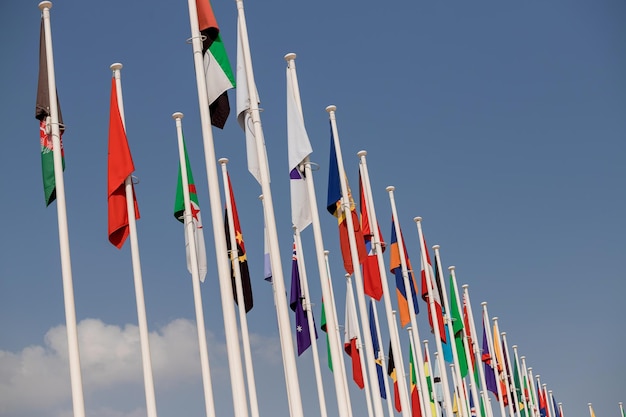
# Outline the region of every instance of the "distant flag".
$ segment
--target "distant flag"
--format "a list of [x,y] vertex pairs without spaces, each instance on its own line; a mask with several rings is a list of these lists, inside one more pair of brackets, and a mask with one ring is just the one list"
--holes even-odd
[[410,388],[412,417],[421,417],[421,408],[418,389],[417,386],[417,376],[414,359],[412,347],[410,344],[409,356],[410,368]]
[[384,382],[384,374],[382,364],[382,358],[379,356],[380,352],[380,345],[378,337],[376,315],[375,317],[373,307],[373,302],[370,298],[369,305],[369,312],[370,334],[371,334],[373,350],[375,355],[376,367],[378,377],[380,393],[381,398],[386,399],[386,394]]
[[271,261],[269,252],[269,248],[267,232],[266,228],[264,226],[264,280],[268,282],[272,283],[272,274]]
[[[547,417],[547,403],[546,398],[539,384],[539,381],[537,381],[537,397],[539,401],[539,408],[540,416],[543,417]],[[590,405],[590,407],[591,417],[595,417],[593,410]]]
[[321,322],[320,326],[321,330],[325,332],[326,334],[327,357],[328,366],[332,373],[333,369],[332,358],[329,338],[328,335],[327,323],[326,318],[326,313],[325,308],[324,301],[322,298],[321,318]]
[[[422,299],[428,304],[428,315],[431,331],[434,331],[433,323],[434,323],[430,307],[428,287],[430,288],[435,308],[440,335],[442,343],[446,343],[447,338],[443,318],[443,310],[441,300],[440,292],[437,285],[434,285],[433,278],[436,281],[433,269],[425,239],[424,238],[423,246],[424,244],[425,254],[420,257],[421,261],[421,269]],[[427,276],[425,268],[428,268],[429,276]],[[424,265],[423,259],[426,258],[426,265]]]
[[[332,127],[331,130],[330,153],[328,185],[327,211],[338,219],[341,252],[343,258],[344,268],[348,274],[352,274],[354,270],[351,256],[346,218],[344,211],[341,205],[342,195],[336,151],[333,136]],[[355,240],[357,244],[358,259],[358,263],[362,264],[365,260],[367,256],[364,240],[355,211],[356,207],[348,186],[348,196],[350,204],[350,210],[354,227],[355,236]]]
[[[463,300],[463,320],[465,332],[467,337],[468,347],[470,347],[470,351],[472,350],[473,342],[471,331],[471,327],[469,324],[469,317],[467,309],[468,309],[467,302],[466,298],[464,293]],[[472,352],[470,355],[471,361],[471,368],[475,371],[475,375],[478,376],[476,369],[475,356]]]
[[345,321],[344,335],[344,351],[351,357],[352,363],[352,369],[353,379],[359,388],[364,389],[364,383],[358,347],[358,322],[355,304],[352,293],[349,288],[346,292]]
[[474,403],[473,396],[474,395],[470,395],[469,398],[470,412],[470,416],[473,417],[477,417],[477,411]]
[[[48,76],[45,33],[44,28],[44,20],[42,15],[40,31],[39,62],[39,71],[35,113],[35,117],[39,120],[39,125],[41,152],[42,172],[46,206],[50,205],[56,198],[56,186],[54,169],[53,150],[52,134],[50,122],[50,88],[48,82]],[[65,129],[57,94],[58,123],[59,122],[61,150],[63,169],[65,168],[64,153],[62,142],[62,135]]]
[[[232,187],[230,177],[227,173],[227,176],[233,220],[236,239],[236,245],[238,252],[240,273],[245,305],[245,311],[248,312],[253,308],[253,296],[251,286],[250,275],[247,260],[247,255],[242,234]],[[227,249],[231,250],[228,216],[227,210],[225,210],[225,225]],[[237,293],[235,283],[234,266],[231,262],[231,276],[234,299],[238,303]]]
[[[367,256],[363,265],[363,271],[364,293],[369,296],[379,301],[383,294],[383,290],[377,256],[374,250],[373,244],[374,232],[371,230],[369,220],[361,176],[359,174],[359,189],[360,199],[361,221],[361,228],[364,240]],[[384,252],[384,242],[380,242]],[[382,236],[379,228],[378,235]]]
[[560,411],[560,407],[559,409],[558,404],[554,396],[552,395],[551,395],[553,403],[553,407],[555,411],[556,416],[554,417],[562,417]]
[[[115,78],[113,76],[111,91],[108,148],[108,229],[109,241],[120,250],[129,234],[128,212],[126,203],[125,180],[135,170],[118,104]],[[133,187],[133,198],[136,220],[140,217]]]
[[[183,143],[186,166],[187,178],[190,202],[195,244],[197,255],[197,261],[200,281],[204,282],[207,272],[207,260],[204,237],[199,204],[196,190],[185,144],[183,138]],[[179,165],[177,186],[174,213],[175,218],[184,224],[185,218],[185,208],[182,173],[181,167]],[[185,238],[186,250],[187,268],[191,274],[192,269],[189,244],[190,238],[187,233],[189,233],[185,227]]]
[[393,382],[394,396],[394,401],[395,409],[399,412],[401,412],[401,403],[397,378],[397,373],[393,357],[393,352],[391,342],[389,344],[389,356],[387,368],[388,375],[389,375]]
[[463,379],[468,373],[468,366],[463,337],[463,332],[464,326],[462,313],[459,309],[459,301],[457,296],[452,274],[450,276],[450,280],[449,284],[450,292],[450,314],[452,321],[452,331],[458,358],[458,362],[457,366],[461,376]]
[[504,405],[508,405],[509,401],[510,394],[509,385],[505,379],[505,363],[503,355],[503,351],[499,333],[498,332],[498,328],[495,322],[494,322],[492,334],[494,339],[493,345],[495,360],[495,367],[496,375],[501,387],[501,391]]
[[230,112],[230,107],[227,92],[227,90],[235,87],[235,78],[223,43],[219,32],[219,28],[209,0],[196,0],[199,29],[202,37],[202,49],[206,82],[211,118],[211,124],[219,128],[223,128]]
[[513,379],[516,391],[515,396],[515,400],[521,417],[525,417],[527,415],[527,411],[524,406],[524,394],[521,383],[522,382],[519,377],[519,370],[517,360],[514,360],[513,363],[514,368],[513,373]]
[[293,85],[297,81],[293,79],[293,71],[288,67],[286,71],[287,85],[287,117],[288,155],[290,175],[291,206],[292,224],[300,231],[304,230],[312,221],[307,186],[305,181],[304,174],[299,168],[302,163],[312,152],[312,148],[305,127],[302,111],[300,110],[299,99],[296,95]]
[[424,351],[424,373],[426,381],[428,393],[430,401],[431,412],[432,416],[436,416],[435,395],[434,395],[432,379],[430,373],[430,368],[428,356],[428,351],[426,348]]
[[[404,327],[410,322],[408,299],[402,273],[400,253],[399,248],[394,221],[392,217],[390,247],[390,272],[394,273],[396,280],[396,289],[401,326]],[[419,312],[418,301],[417,295],[418,291],[417,284],[412,272],[412,269],[404,243],[404,240],[401,232],[402,241],[403,245],[409,281],[412,285],[411,291],[413,302],[415,315]]]
[[[297,250],[295,241],[293,245],[292,262],[292,275],[290,299],[290,307],[295,313],[296,336],[298,352],[300,356],[307,348],[311,346],[311,336],[308,323],[308,315],[303,306],[304,296],[301,289],[300,277],[297,256]],[[317,331],[315,336],[317,339]]]
[[482,350],[482,354],[481,359],[484,364],[485,382],[487,390],[492,392],[493,394],[497,396],[497,385],[495,373],[493,360],[489,349],[488,339],[485,324],[483,319],[483,333]]
[[435,357],[433,368],[433,389],[434,397],[438,403],[442,403],[444,399],[442,381],[440,368],[439,361],[437,357]]

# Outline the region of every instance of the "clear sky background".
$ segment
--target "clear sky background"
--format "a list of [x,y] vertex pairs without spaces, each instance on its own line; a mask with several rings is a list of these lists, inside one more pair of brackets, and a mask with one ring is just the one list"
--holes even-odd
[[[401,225],[414,266],[419,266],[419,246],[413,217],[421,215],[428,245],[440,244],[443,266],[455,265],[459,284],[469,283],[475,317],[480,317],[480,302],[487,301],[491,317],[498,316],[500,327],[564,407],[565,417],[587,417],[587,403],[592,401],[597,417],[619,416],[618,401],[626,401],[626,329],[624,325],[626,201],[626,4],[618,0],[364,2],[300,1],[245,2],[255,76],[260,95],[283,269],[288,290],[291,258],[291,233],[286,135],[285,53],[295,52],[305,121],[319,169],[314,175],[325,245],[330,251],[339,320],[343,323],[345,289],[335,219],[325,212],[329,140],[327,105],[334,104],[347,174],[354,190],[358,180],[358,151],[366,149],[376,209],[385,240],[390,238],[390,205],[385,186],[394,185]],[[57,0],[50,9],[57,85],[67,131],[65,180],[73,274],[87,415],[94,417],[135,417],[146,415],[129,244],[118,250],[107,241],[106,169],[111,63],[121,62],[127,133],[140,184],[135,188],[141,214],[138,233],[159,416],[204,416],[191,281],[185,265],[183,228],[173,217],[178,157],[173,112],[180,111],[205,222],[209,273],[202,287],[217,414],[233,415],[201,137],[187,4],[161,0],[149,2]],[[41,177],[38,124],[34,116],[37,76],[40,14],[36,1],[3,1],[0,6],[0,34],[3,60],[0,69],[0,119],[3,125],[0,173],[0,417],[63,417],[72,416],[57,224],[56,203],[45,209]],[[216,156],[227,157],[252,273],[255,308],[248,314],[261,415],[289,416],[271,288],[263,279],[263,223],[258,184],[246,169],[244,136],[232,112],[224,131],[214,129]],[[310,350],[296,360],[306,417],[319,415]],[[234,68],[236,56],[236,8],[233,0],[212,3]],[[312,232],[308,228],[303,236],[312,299],[318,322],[321,294],[314,258]],[[332,374],[323,367],[329,415],[336,415]],[[365,415],[364,394],[350,383],[355,415]],[[431,337],[424,313],[418,317],[422,337]],[[325,364],[323,338],[318,343]]]

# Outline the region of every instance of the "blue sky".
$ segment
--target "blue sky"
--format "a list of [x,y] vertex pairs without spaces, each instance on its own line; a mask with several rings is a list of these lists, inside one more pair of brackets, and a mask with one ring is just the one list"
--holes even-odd
[[[286,137],[285,54],[294,51],[307,130],[313,147],[312,160],[319,165],[315,181],[325,245],[330,251],[339,319],[342,323],[345,291],[335,219],[325,212],[329,140],[327,105],[334,104],[347,174],[354,189],[358,180],[358,151],[367,150],[374,200],[383,236],[389,240],[391,211],[385,187],[394,184],[400,220],[413,266],[419,265],[418,238],[412,218],[421,215],[428,245],[440,244],[443,266],[455,265],[459,284],[469,283],[475,317],[483,300],[507,336],[563,405],[566,417],[587,416],[587,402],[592,402],[597,416],[618,416],[618,401],[626,401],[626,371],[623,297],[626,285],[621,265],[625,252],[626,68],[626,6],[619,0],[530,2],[294,2],[244,2],[272,181],[272,190],[285,277],[290,276],[291,234]],[[57,0],[51,11],[57,87],[67,129],[65,181],[76,307],[80,330],[86,414],[97,417],[133,417],[145,415],[129,244],[118,250],[107,241],[106,165],[111,63],[121,62],[127,133],[140,183],[136,190],[141,216],[138,231],[159,416],[204,416],[191,283],[185,264],[183,229],[173,216],[177,168],[176,130],[171,113],[184,112],[183,126],[202,206],[209,209],[191,45],[187,3],[158,0],[151,2]],[[3,196],[0,271],[0,417],[63,417],[71,415],[56,207],[45,208],[41,178],[37,122],[34,117],[40,16],[36,1],[13,1],[0,4],[0,34],[4,59],[0,71],[0,112],[4,124],[0,192]],[[223,132],[214,130],[216,157],[227,157],[252,273],[255,308],[248,314],[261,415],[288,416],[276,320],[270,287],[263,279],[263,223],[258,184],[246,169],[244,136],[232,113]],[[207,226],[208,275],[202,289],[218,416],[233,413],[212,237]],[[236,9],[234,1],[212,3],[233,65],[236,57]],[[318,414],[310,350],[297,360],[306,417]],[[321,297],[310,229],[303,236],[312,299],[318,320]],[[323,368],[329,415],[336,414],[331,374]],[[364,412],[364,394],[350,384],[356,416]],[[418,317],[422,336],[429,335],[425,314]]]

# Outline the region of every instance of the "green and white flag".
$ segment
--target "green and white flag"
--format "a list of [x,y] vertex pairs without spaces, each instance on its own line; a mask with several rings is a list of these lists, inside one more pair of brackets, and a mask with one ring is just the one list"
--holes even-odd
[[[199,276],[200,281],[204,282],[207,271],[207,260],[200,210],[195,186],[186,149],[186,145],[184,145],[184,150],[185,158],[191,209],[191,220],[194,226],[193,229],[195,242]],[[178,180],[174,212],[176,219],[183,223],[185,222],[185,210],[182,175],[181,169],[179,165],[178,176]],[[188,236],[187,227],[185,227],[185,239],[187,266],[190,274],[192,270],[189,246],[190,236]]]

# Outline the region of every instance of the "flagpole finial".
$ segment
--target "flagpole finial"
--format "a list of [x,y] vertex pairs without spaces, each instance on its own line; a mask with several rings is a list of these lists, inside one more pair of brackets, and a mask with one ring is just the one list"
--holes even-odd
[[588,403],[588,406],[592,406],[592,403]]
[[391,192],[395,190],[395,187],[393,186],[387,186],[386,189],[387,192]]
[[229,160],[227,159],[229,158],[221,158],[217,161],[222,165],[223,165],[227,164]]
[[434,250],[438,250],[440,249],[440,245],[433,245],[432,248]]
[[327,256],[328,256],[330,251],[328,250],[324,250],[324,255]]
[[455,266],[450,266],[447,268],[451,271],[455,270]]
[[501,332],[502,337],[503,336],[506,336],[506,332]]
[[535,377],[539,382],[540,376],[540,375],[538,373]]
[[284,59],[288,62],[295,60],[296,56],[296,54],[294,53],[287,53],[284,57]]
[[513,350],[514,349],[517,349],[517,345],[512,345]]
[[422,221],[422,217],[417,216],[419,217],[414,217],[414,222],[418,223]]
[[486,306],[487,304],[487,302],[481,302],[481,306]]
[[121,70],[123,66],[121,63],[114,63],[112,64],[111,64],[110,68],[112,71]]
[[50,1],[43,1],[38,4],[38,8],[43,11],[45,8],[50,9],[52,6],[52,2]]
[[326,107],[326,111],[329,113],[337,111],[336,110],[336,106],[334,105],[330,105]]
[[552,390],[548,390],[548,393],[551,394],[552,394],[553,391]]
[[[525,355],[523,356],[521,356],[520,359],[524,360],[525,359]],[[530,369],[529,367],[528,369]]]
[[357,156],[361,158],[362,157],[366,156],[367,155],[367,151],[363,150],[362,150],[357,153]]
[[263,201],[264,197],[263,194],[262,194],[258,196],[258,199],[262,201]]
[[493,317],[492,320],[494,322],[496,322],[498,319],[497,315],[496,317]]
[[469,288],[469,284],[464,284],[463,283],[462,288],[465,289]]
[[176,112],[172,114],[173,119],[182,119],[184,116],[182,112]]

